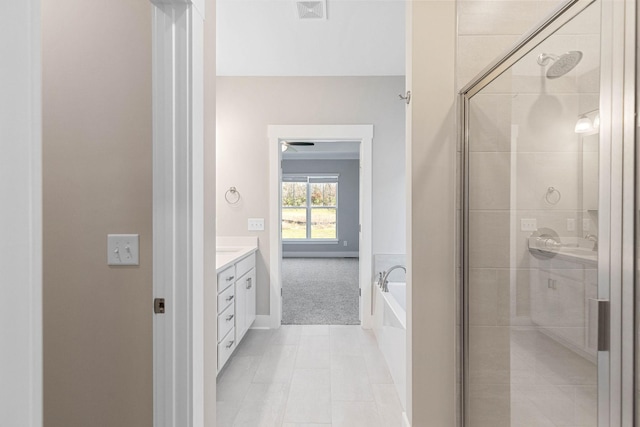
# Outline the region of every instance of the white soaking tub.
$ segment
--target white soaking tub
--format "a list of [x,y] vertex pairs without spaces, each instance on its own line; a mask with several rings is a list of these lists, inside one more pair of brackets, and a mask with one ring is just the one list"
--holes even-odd
[[379,347],[385,358],[396,387],[402,406],[406,411],[406,283],[398,282],[388,282],[389,292],[382,292],[379,286],[375,286],[374,319],[374,330]]

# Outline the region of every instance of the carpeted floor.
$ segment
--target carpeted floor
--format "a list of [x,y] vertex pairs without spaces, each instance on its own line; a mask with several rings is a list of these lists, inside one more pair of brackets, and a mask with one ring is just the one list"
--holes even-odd
[[291,324],[310,325],[315,324],[348,325],[360,324],[359,318],[359,295],[358,290],[359,262],[358,258],[284,258],[282,264],[283,309],[282,324]]

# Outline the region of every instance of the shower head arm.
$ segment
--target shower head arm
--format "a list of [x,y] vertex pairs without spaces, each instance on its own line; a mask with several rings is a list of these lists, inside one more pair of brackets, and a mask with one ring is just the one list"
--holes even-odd
[[557,61],[559,58],[559,56],[552,54],[542,53],[537,57],[537,62],[540,66],[544,66],[548,65],[550,61]]

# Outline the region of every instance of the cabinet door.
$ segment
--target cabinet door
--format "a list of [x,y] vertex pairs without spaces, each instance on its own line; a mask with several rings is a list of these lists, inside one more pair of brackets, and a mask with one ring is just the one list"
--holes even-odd
[[246,303],[246,327],[247,329],[252,325],[255,320],[256,316],[256,272],[255,268],[248,273],[245,281]]
[[247,328],[246,323],[246,303],[247,295],[244,289],[246,275],[236,281],[236,296],[235,301],[236,307],[236,318],[235,330],[236,336],[236,342],[240,342]]

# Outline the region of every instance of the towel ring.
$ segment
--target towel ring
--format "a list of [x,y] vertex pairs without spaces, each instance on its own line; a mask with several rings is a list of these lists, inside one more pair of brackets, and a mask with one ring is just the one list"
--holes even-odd
[[552,205],[556,205],[561,199],[561,194],[559,190],[553,187],[548,187],[547,191],[545,195],[545,199],[548,203]]
[[231,186],[225,193],[225,199],[229,204],[233,205],[237,204],[240,200],[240,196],[241,197],[239,192],[236,188],[236,187]]

